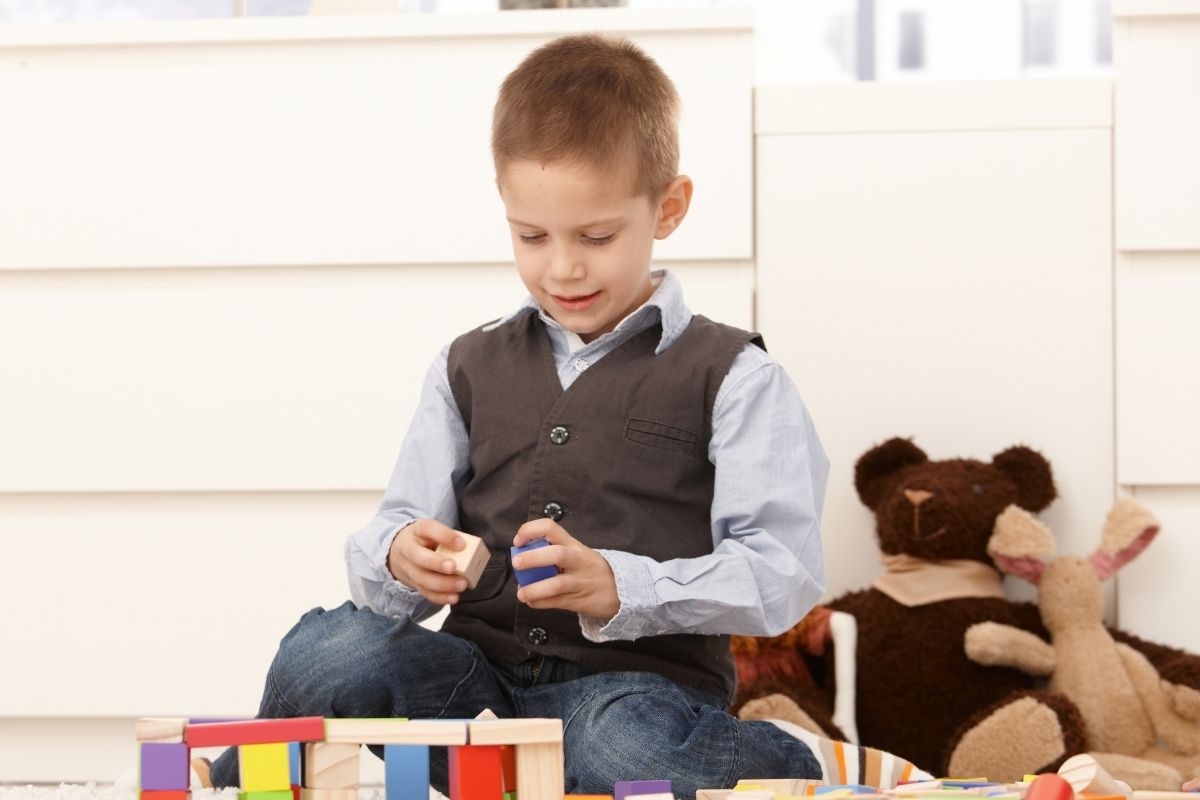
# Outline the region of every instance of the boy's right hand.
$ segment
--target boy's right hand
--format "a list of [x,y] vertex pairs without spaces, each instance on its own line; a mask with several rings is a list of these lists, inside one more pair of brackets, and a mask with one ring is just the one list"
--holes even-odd
[[455,550],[462,550],[467,544],[457,531],[430,517],[410,524],[393,537],[387,560],[388,570],[397,581],[417,591],[427,600],[436,605],[453,605],[458,602],[460,593],[467,588],[467,578],[455,574],[455,562],[434,553],[441,544]]

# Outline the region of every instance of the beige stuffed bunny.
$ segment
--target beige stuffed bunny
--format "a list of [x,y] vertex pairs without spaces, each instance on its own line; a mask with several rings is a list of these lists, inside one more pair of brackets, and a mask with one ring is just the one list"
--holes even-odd
[[1088,558],[1065,556],[1050,560],[1055,548],[1050,531],[1024,510],[1011,505],[997,519],[987,550],[1002,571],[1038,585],[1041,618],[1051,634],[1050,644],[1023,630],[988,622],[976,625],[966,631],[965,652],[979,664],[1015,667],[1032,675],[1049,677],[1049,689],[1062,693],[1077,705],[1087,727],[1089,751],[1108,772],[1137,789],[1178,790],[1182,781],[1200,776],[1200,716],[1196,712],[1198,694],[1195,689],[1166,682],[1145,654],[1130,646],[1139,642],[1131,636],[1128,643],[1118,642],[1104,625],[1101,583],[1138,555],[1156,535],[1160,525],[1148,511],[1130,499],[1121,499],[1108,514],[1099,548]]

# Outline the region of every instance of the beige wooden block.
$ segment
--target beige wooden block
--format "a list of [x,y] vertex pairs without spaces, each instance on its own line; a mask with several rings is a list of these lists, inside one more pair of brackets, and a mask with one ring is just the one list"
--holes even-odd
[[359,800],[359,790],[356,788],[312,788],[302,787],[300,790],[300,800]]
[[1092,794],[1112,796],[1129,795],[1130,791],[1127,785],[1119,783],[1089,754],[1083,753],[1068,758],[1059,768],[1058,774],[1069,783],[1077,795],[1084,792]]
[[176,743],[182,743],[184,739],[184,730],[188,722],[188,718],[142,718],[135,721],[135,733],[137,742]]
[[357,789],[359,785],[361,744],[355,743],[333,743],[325,741],[305,743],[303,786],[309,788],[334,789]]
[[517,796],[521,800],[562,800],[564,793],[564,758],[562,741],[550,743],[521,744],[516,746]]
[[468,722],[470,745],[511,745],[561,742],[563,737],[562,720],[555,718],[524,718],[520,719],[485,719]]
[[696,800],[728,800],[732,797],[734,793],[732,789],[698,789],[696,795]]
[[480,537],[469,534],[459,532],[466,541],[466,547],[462,550],[454,550],[443,545],[437,548],[436,553],[452,560],[455,564],[456,573],[463,576],[467,579],[469,588],[475,588],[490,556],[490,552]]
[[809,783],[801,779],[788,779],[740,779],[734,788],[740,793],[755,789],[768,790],[779,794],[790,795],[804,795],[804,784]]
[[440,746],[463,745],[467,744],[467,721],[378,719],[362,718],[326,718],[325,723],[325,741],[333,743],[381,744],[422,744]]
[[[1197,794],[1195,790],[1174,792],[1168,791],[1140,790],[1135,790],[1132,794],[1132,800],[1197,800]],[[1196,784],[1200,787],[1200,782]]]

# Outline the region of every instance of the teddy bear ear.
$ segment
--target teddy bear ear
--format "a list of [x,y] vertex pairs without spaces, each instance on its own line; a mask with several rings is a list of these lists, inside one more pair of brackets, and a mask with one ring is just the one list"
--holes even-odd
[[1039,452],[1024,446],[1014,446],[995,455],[992,460],[992,465],[1003,472],[1016,485],[1018,493],[1016,503],[1023,508],[1035,512],[1043,510],[1054,500],[1057,495],[1049,462]]
[[890,439],[868,451],[857,460],[855,467],[855,486],[862,503],[874,510],[883,497],[889,478],[906,466],[923,463],[928,460],[927,455],[909,439],[897,438]]

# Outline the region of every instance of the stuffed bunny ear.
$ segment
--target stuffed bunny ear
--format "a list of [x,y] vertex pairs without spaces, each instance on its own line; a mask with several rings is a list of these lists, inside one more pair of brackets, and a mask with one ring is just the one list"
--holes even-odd
[[1015,505],[1010,505],[997,517],[988,546],[988,554],[1004,572],[1038,584],[1046,567],[1045,561],[1055,553],[1055,545],[1050,530],[1025,510]]
[[1104,527],[1100,546],[1089,558],[1100,580],[1106,580],[1141,553],[1159,532],[1160,526],[1156,518],[1145,508],[1131,499],[1123,498],[1117,501],[1109,512]]

